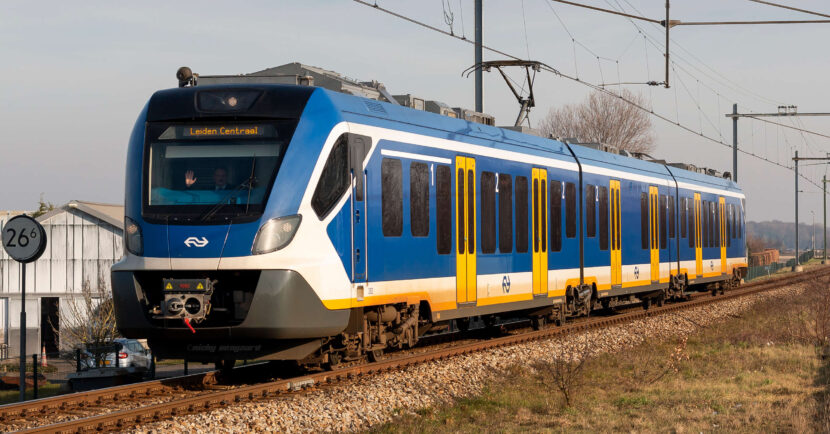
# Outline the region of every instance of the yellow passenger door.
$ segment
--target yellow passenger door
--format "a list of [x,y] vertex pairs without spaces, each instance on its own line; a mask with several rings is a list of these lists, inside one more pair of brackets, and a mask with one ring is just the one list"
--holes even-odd
[[533,168],[532,173],[533,248],[532,260],[533,260],[532,268],[533,292],[534,296],[541,295],[547,295],[548,289],[548,235],[547,227],[548,223],[547,210],[547,169]]
[[610,235],[610,255],[611,277],[611,286],[621,286],[621,220],[620,180],[611,180],[610,183]]
[[475,160],[468,157],[456,156],[456,208],[457,280],[456,284],[457,294],[457,303],[474,303],[476,299],[476,201]]
[[657,186],[649,186],[650,222],[651,232],[650,237],[651,277],[652,283],[656,283],[659,279],[659,225],[658,190]]
[[721,271],[724,275],[727,271],[726,244],[726,230],[725,197],[719,197],[719,205],[718,209],[719,221],[719,233],[721,265]]
[[694,205],[695,227],[695,247],[696,269],[696,277],[702,277],[702,246],[701,209],[701,201],[699,193],[694,193]]

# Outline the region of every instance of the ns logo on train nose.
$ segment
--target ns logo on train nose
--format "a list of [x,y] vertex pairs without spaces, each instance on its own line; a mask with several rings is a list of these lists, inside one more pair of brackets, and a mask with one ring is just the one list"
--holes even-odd
[[188,237],[184,242],[184,244],[188,247],[204,247],[208,244],[208,240],[204,237],[199,238],[195,237]]

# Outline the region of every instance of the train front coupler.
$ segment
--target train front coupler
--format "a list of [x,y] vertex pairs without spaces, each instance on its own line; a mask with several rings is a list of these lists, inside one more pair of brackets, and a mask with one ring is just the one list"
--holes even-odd
[[214,290],[215,281],[208,279],[163,279],[162,298],[159,305],[152,308],[151,313],[154,319],[182,319],[186,324],[202,322],[210,314],[211,308],[210,300]]

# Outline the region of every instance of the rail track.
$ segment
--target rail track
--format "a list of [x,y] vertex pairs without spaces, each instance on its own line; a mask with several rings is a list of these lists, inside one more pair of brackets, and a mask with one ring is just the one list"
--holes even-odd
[[[633,307],[611,316],[594,316],[559,327],[552,327],[437,348],[433,352],[421,347],[420,351],[390,357],[379,362],[348,366],[332,371],[306,374],[297,377],[221,389],[216,389],[217,371],[169,379],[151,381],[0,406],[0,424],[4,425],[22,419],[53,419],[57,414],[81,413],[78,418],[27,429],[23,432],[50,432],[69,433],[93,431],[114,431],[163,420],[185,414],[203,412],[243,402],[265,399],[373,374],[401,369],[409,366],[495,348],[549,338],[621,324],[644,318],[676,312],[803,282],[830,274],[828,267],[745,285],[714,297],[706,293],[700,293],[689,301],[661,306],[652,306],[649,310]],[[176,390],[185,391],[189,388],[198,389],[197,393],[185,394],[181,397],[161,402],[147,402]],[[105,408],[112,402],[135,403],[129,408],[91,415],[83,414]],[[252,373],[264,365],[246,367]]]

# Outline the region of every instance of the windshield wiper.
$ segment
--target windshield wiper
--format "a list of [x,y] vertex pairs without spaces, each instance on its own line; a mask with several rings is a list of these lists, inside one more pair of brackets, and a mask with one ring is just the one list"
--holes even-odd
[[[200,217],[199,221],[203,222],[213,217],[217,212],[230,203],[229,199],[234,196],[240,191],[247,187],[250,191],[253,185],[256,181],[255,177],[251,176],[240,184],[233,190],[224,197],[218,202],[210,209],[204,214]],[[247,205],[246,207],[246,213],[247,211]]]

